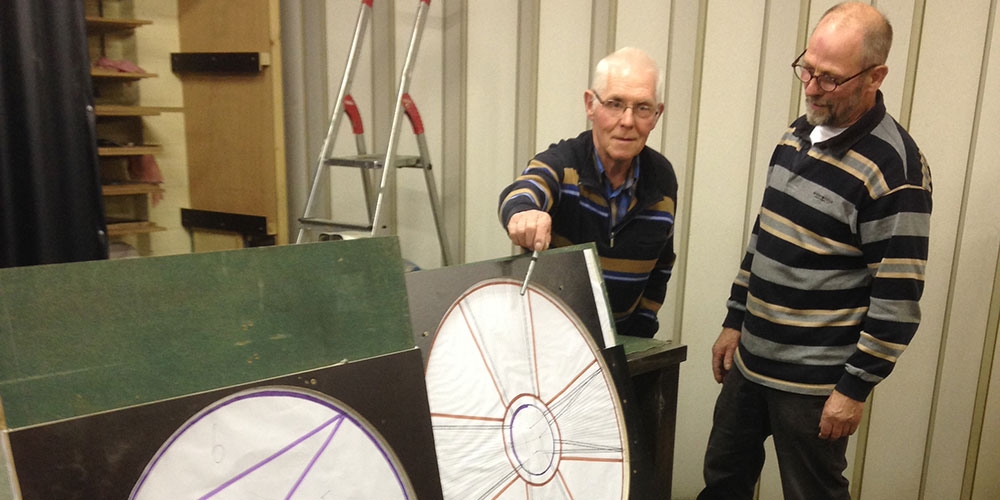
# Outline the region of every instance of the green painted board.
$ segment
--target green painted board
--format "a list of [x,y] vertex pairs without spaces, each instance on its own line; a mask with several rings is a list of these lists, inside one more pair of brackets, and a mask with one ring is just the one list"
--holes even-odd
[[0,391],[7,427],[13,429],[252,381],[412,348],[407,298],[398,241],[394,237],[351,240],[162,257],[0,269]]

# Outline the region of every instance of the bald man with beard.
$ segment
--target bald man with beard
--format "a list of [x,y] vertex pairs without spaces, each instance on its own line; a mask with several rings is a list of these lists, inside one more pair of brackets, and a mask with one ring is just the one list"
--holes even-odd
[[805,50],[791,65],[804,87],[806,110],[788,129],[773,152],[762,204],[730,294],[722,330],[712,350],[712,374],[721,385],[704,462],[705,487],[698,499],[751,499],[764,464],[764,439],[773,436],[785,499],[850,499],[849,484],[844,475],[848,437],[858,429],[868,395],[889,373],[918,328],[928,246],[932,186],[928,166],[911,136],[886,112],[880,86],[889,71],[885,64],[892,41],[892,27],[882,14],[866,3],[846,2],[827,10],[812,33]]

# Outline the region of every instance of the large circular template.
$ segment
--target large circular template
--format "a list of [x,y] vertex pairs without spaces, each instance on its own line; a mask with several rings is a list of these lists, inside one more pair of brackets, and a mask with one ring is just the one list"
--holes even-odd
[[626,499],[628,490],[629,470],[626,433],[622,408],[613,381],[595,342],[572,311],[553,296],[531,285],[522,297],[519,282],[495,278],[475,284],[454,302],[440,323],[428,355],[425,377],[444,498],[449,500],[502,499],[558,500],[578,498]]
[[330,500],[368,498],[408,500],[416,498],[409,480],[395,455],[378,432],[366,420],[340,401],[318,392],[289,387],[263,387],[237,393],[221,399],[194,415],[165,442],[147,466],[130,495],[130,500],[228,499],[317,499]]

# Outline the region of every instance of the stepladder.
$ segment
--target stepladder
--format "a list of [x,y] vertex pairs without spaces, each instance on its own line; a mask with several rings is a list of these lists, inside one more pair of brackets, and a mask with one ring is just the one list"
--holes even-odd
[[[418,108],[409,94],[402,94],[403,111],[409,121],[417,143],[419,155],[394,155],[392,169],[400,172],[386,172],[387,155],[367,153],[363,122],[356,103],[350,95],[344,96],[344,112],[350,121],[355,139],[357,154],[348,156],[332,156],[323,160],[316,182],[330,184],[331,170],[344,168],[357,170],[360,175],[360,184],[363,194],[367,222],[363,224],[332,218],[321,217],[316,203],[307,203],[306,213],[299,220],[300,226],[297,243],[313,240],[334,240],[348,238],[389,235],[395,232],[386,217],[376,218],[380,208],[384,208],[386,192],[380,189],[381,180],[388,175],[394,176],[405,170],[422,170],[430,208],[441,251],[441,259],[445,266],[452,262],[428,145]],[[344,187],[340,185],[337,189],[331,188],[331,196]]]
[[[299,219],[299,228],[296,243],[319,240],[387,236],[396,234],[393,215],[387,212],[396,208],[390,199],[396,185],[401,182],[412,182],[412,175],[397,175],[406,170],[422,170],[432,217],[434,221],[443,266],[453,264],[447,239],[441,204],[432,170],[432,164],[422,121],[415,103],[408,93],[410,77],[430,4],[429,0],[420,0],[397,91],[387,148],[384,152],[368,154],[360,111],[349,91],[373,5],[373,0],[362,0],[359,15],[345,69],[321,151],[313,171],[312,182],[303,215]],[[358,183],[331,182],[331,170],[344,168],[357,170],[360,174],[367,222],[363,224],[345,221],[336,214],[330,216],[326,213],[333,199],[341,195],[345,189],[357,189]],[[356,154],[348,156],[333,155],[334,143],[341,120],[345,115],[349,118],[354,136]],[[404,115],[408,120],[417,143],[419,155],[398,155],[397,149]],[[330,200],[322,199],[321,192],[328,193]]]

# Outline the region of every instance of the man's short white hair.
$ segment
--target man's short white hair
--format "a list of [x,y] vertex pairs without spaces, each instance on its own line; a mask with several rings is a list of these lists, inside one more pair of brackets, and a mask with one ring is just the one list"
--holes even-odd
[[654,77],[655,92],[657,104],[663,101],[663,91],[662,87],[663,75],[657,64],[647,53],[640,49],[632,47],[624,47],[606,56],[598,62],[594,70],[591,88],[599,94],[603,94],[607,88],[610,74],[621,76],[633,71],[649,71]]

